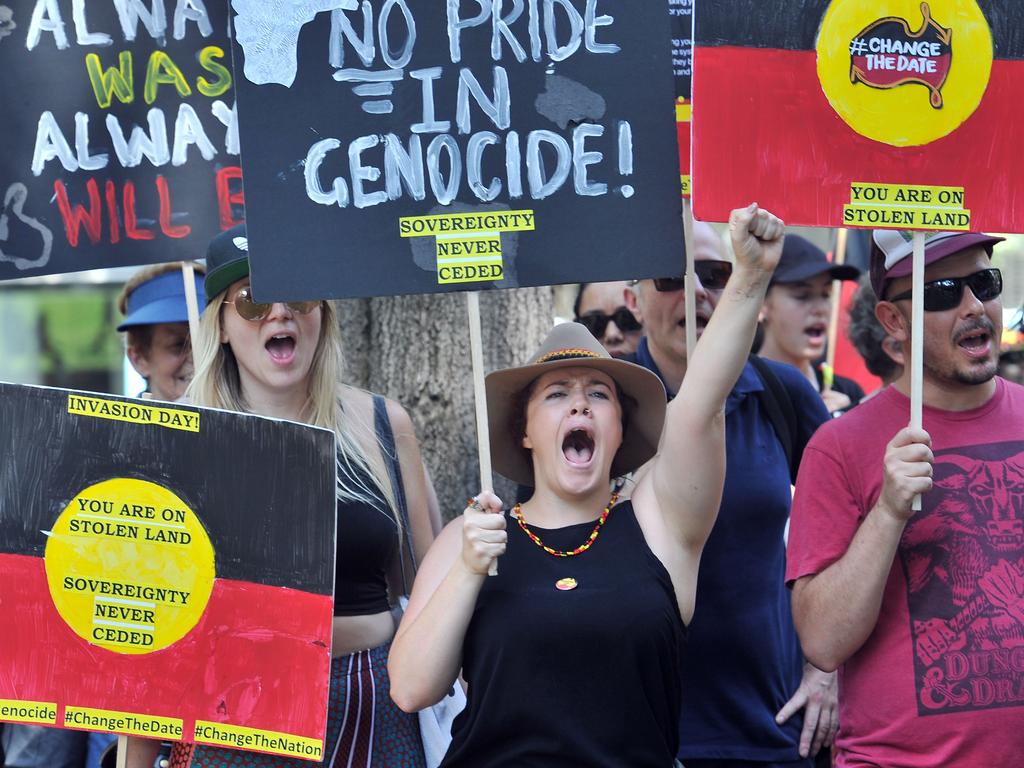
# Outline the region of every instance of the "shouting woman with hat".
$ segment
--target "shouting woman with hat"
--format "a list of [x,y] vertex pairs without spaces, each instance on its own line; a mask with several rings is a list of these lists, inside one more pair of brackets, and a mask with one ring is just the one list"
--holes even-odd
[[[613,359],[580,324],[556,326],[529,365],[492,373],[486,380],[494,467],[509,479],[535,486],[533,498],[505,513],[494,494],[482,493],[442,533],[424,560],[389,658],[393,699],[408,712],[440,701],[461,672],[468,685],[468,705],[453,726],[453,740],[442,766],[671,766],[676,755],[680,698],[678,663],[687,623],[692,615],[700,553],[715,520],[724,480],[724,403],[745,362],[763,297],[782,249],[783,224],[755,204],[733,212],[730,223],[737,264],[676,397],[668,407],[660,379],[640,366]],[[617,505],[611,479],[642,468],[630,500]],[[500,555],[499,574],[488,579],[488,569]]]

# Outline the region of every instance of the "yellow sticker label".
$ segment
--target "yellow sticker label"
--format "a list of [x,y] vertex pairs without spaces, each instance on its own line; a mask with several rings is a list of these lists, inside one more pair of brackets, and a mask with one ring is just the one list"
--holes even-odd
[[448,234],[461,234],[465,235],[504,232],[530,231],[535,229],[535,216],[533,210],[518,210],[475,213],[463,213],[443,214],[413,217],[400,217],[399,222],[399,233],[402,238],[410,237],[433,236]]
[[194,411],[145,405],[138,403],[109,400],[73,394],[68,394],[68,413],[78,415],[102,418],[138,424],[154,425],[191,432],[200,432],[200,414]]
[[853,131],[870,139],[897,147],[926,145],[955,131],[977,110],[989,84],[993,58],[993,34],[977,0],[888,0],[883,4],[852,0],[832,0],[825,14],[817,37],[817,73],[822,89],[833,109]]
[[850,203],[843,206],[843,226],[919,230],[968,231],[971,223],[971,211],[963,208],[965,200],[964,188],[959,187],[883,184],[856,182],[851,184]]
[[66,727],[108,731],[162,739],[181,739],[183,732],[183,721],[179,719],[142,714],[79,707],[67,706],[65,710],[63,724]]
[[57,703],[0,699],[0,721],[12,721],[43,724],[56,725],[57,711]]
[[439,284],[470,282],[485,280],[499,280],[503,277],[501,237],[496,233],[492,235],[471,237],[437,236],[436,247]]
[[208,535],[195,513],[175,493],[154,483],[132,478],[115,478],[88,487],[75,496],[59,516],[48,535],[44,559],[49,590],[57,610],[73,631],[88,642],[122,654],[142,654],[157,651],[178,641],[196,625],[205,610],[215,578],[214,551]]
[[691,196],[691,176],[687,174],[686,176],[681,174],[680,178],[681,182],[682,195],[687,196]]
[[227,724],[196,720],[194,742],[240,749],[246,749],[312,760],[322,760],[323,745],[320,740],[272,731],[267,731]]
[[692,103],[678,103],[677,101],[675,108],[676,122],[679,123],[691,122],[692,116]]
[[461,213],[399,218],[400,237],[434,237],[437,262],[438,284],[450,284],[499,281],[504,278],[502,244],[502,232],[531,231],[535,229],[535,216],[533,210],[521,210],[480,213]]

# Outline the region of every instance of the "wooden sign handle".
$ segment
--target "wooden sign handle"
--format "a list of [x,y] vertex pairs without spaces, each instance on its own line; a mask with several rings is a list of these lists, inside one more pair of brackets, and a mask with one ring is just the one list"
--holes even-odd
[[[834,367],[839,325],[840,313],[842,302],[842,280],[832,280],[832,287],[831,313],[828,329],[828,336],[826,356],[826,371],[828,378],[825,388],[831,388],[834,377]],[[848,232],[847,228],[840,228],[838,232],[834,260],[834,264],[838,266],[845,264],[845,260]]]
[[[484,379],[482,348],[482,337],[479,304],[479,293],[469,291],[466,295],[470,335],[473,378],[481,491],[493,491],[488,417]],[[489,575],[494,577],[498,573],[497,562],[493,561],[490,566]]]
[[190,335],[190,339],[196,338],[198,330],[199,318],[199,311],[197,293],[195,287],[195,275],[193,265],[189,260],[182,263],[182,274],[184,285],[186,303]]
[[[923,332],[924,314],[923,301],[925,258],[925,234],[921,232],[913,232],[912,293],[911,356],[911,409],[910,426],[915,429],[921,429],[923,425]],[[915,512],[921,510],[921,498],[919,494],[913,501],[912,508]]]
[[690,198],[684,198],[682,202],[685,243],[685,273],[684,288],[685,308],[684,306],[687,362],[691,359],[697,343],[695,284],[695,264],[694,223]]

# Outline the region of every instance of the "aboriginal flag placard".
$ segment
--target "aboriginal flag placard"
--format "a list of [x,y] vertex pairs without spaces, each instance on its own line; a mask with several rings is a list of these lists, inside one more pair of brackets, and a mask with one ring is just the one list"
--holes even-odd
[[694,197],[696,215],[705,220],[725,221],[739,190],[795,225],[881,227],[905,229],[1024,231],[1024,160],[1016,133],[1024,100],[1024,43],[1017,0],[719,0],[698,5],[696,13],[694,99],[702,105],[694,117]]
[[329,681],[335,534],[335,440],[332,431],[242,414],[65,390],[0,384],[0,603],[16,631],[0,633],[0,720],[222,745],[312,760],[322,759]]

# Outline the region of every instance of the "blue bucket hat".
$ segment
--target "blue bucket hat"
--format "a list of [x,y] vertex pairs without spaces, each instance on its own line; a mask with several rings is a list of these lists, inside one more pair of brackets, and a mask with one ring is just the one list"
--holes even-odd
[[[117,328],[119,332],[133,327],[166,323],[188,322],[188,315],[182,271],[171,271],[156,276],[136,286],[127,297],[126,317]],[[197,273],[194,275],[198,306],[202,307],[205,303],[205,298],[202,275]]]

